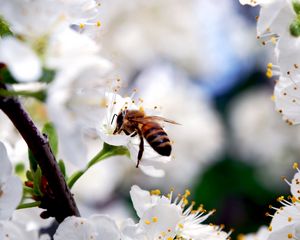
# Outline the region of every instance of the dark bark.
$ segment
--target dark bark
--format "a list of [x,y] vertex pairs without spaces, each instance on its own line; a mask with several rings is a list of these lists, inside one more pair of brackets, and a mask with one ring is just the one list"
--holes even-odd
[[[40,132],[18,99],[13,97],[0,97],[0,108],[10,119],[26,142],[42,171],[43,176],[47,179],[48,185],[46,193],[42,200],[41,208],[47,209],[43,216],[54,216],[58,222],[62,222],[67,216],[80,216],[80,215],[73,197],[68,187],[51,150],[47,137]],[[0,88],[5,88],[5,86],[0,84]]]

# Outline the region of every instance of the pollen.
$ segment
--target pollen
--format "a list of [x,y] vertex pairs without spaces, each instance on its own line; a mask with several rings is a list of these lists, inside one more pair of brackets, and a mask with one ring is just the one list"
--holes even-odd
[[97,27],[100,27],[101,26],[101,22],[99,21],[97,21],[96,24]]
[[266,72],[266,76],[269,78],[271,78],[273,75],[273,73],[271,69],[269,67]]
[[183,224],[179,223],[178,226],[181,230],[182,229],[184,228]]
[[277,198],[278,203],[279,202],[284,200],[284,196],[281,196]]
[[156,223],[157,221],[158,223],[158,217],[152,217],[152,222]]
[[287,235],[289,239],[292,239],[293,238],[293,234],[290,233]]
[[149,193],[152,195],[160,195],[161,193],[162,192],[158,189],[154,189],[156,190],[153,190]]
[[85,26],[85,24],[81,23],[79,25],[80,30],[81,28],[82,30]]
[[270,231],[272,231],[272,226],[269,226],[268,229]]
[[295,162],[293,165],[293,169],[298,169],[298,163]]
[[150,225],[152,223],[148,220],[146,220],[144,221],[146,225]]
[[272,95],[271,98],[272,101],[275,101],[276,99],[275,95]]

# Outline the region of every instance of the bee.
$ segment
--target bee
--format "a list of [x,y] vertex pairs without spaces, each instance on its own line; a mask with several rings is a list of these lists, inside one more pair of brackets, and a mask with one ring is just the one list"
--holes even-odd
[[140,141],[136,167],[138,167],[144,152],[144,138],[155,151],[159,154],[163,156],[170,156],[171,154],[172,148],[170,140],[167,134],[159,123],[160,121],[167,122],[173,124],[179,124],[173,121],[162,117],[156,116],[146,116],[142,109],[138,110],[121,110],[119,114],[114,114],[112,121],[113,122],[115,116],[117,116],[116,127],[113,134],[119,134],[123,132],[127,135],[134,137],[139,134]]

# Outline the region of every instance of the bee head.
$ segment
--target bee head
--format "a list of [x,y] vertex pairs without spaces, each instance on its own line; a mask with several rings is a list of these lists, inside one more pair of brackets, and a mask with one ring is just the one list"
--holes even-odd
[[123,123],[125,115],[126,115],[126,110],[125,112],[124,110],[120,112],[117,116],[116,123],[116,127],[113,133],[113,134],[120,133],[120,132],[122,128]]

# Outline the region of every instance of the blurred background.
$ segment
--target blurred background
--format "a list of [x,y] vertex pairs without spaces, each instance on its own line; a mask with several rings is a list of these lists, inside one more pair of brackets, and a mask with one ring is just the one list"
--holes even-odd
[[[190,188],[192,194],[190,199],[204,205],[206,209],[217,209],[216,213],[207,221],[219,224],[226,224],[226,229],[235,228],[234,235],[256,231],[260,225],[268,225],[270,218],[265,217],[269,204],[275,204],[276,197],[288,193],[288,185],[281,180],[281,175],[289,178],[293,172],[292,163],[298,161],[300,156],[300,129],[296,126],[288,126],[276,111],[271,98],[275,79],[269,79],[265,76],[266,66],[272,59],[272,50],[267,46],[262,46],[256,39],[256,20],[259,9],[240,5],[238,0],[131,0],[126,2],[119,0],[101,0],[101,29],[90,28],[82,29],[82,34],[88,34],[102,44],[102,54],[114,64],[114,70],[108,79],[121,81],[122,88],[119,93],[126,95],[137,89],[137,96],[143,98],[145,106],[158,108],[163,116],[182,124],[182,126],[166,126],[166,131],[173,142],[173,161],[163,167],[167,175],[162,179],[154,179],[145,175],[124,157],[115,157],[101,162],[88,171],[86,175],[76,183],[74,190],[82,215],[87,216],[96,212],[109,214],[117,220],[135,216],[129,196],[130,188],[134,183],[148,190],[157,188],[166,193],[174,187],[176,194]],[[22,163],[26,157],[26,146],[6,120],[7,125],[1,124],[1,138],[5,140],[17,170],[23,169]],[[27,100],[26,105],[36,121],[42,124],[46,118],[47,113],[39,103]],[[89,139],[86,148],[87,160],[98,152],[102,142],[91,134],[82,135],[78,132],[80,137]]]

